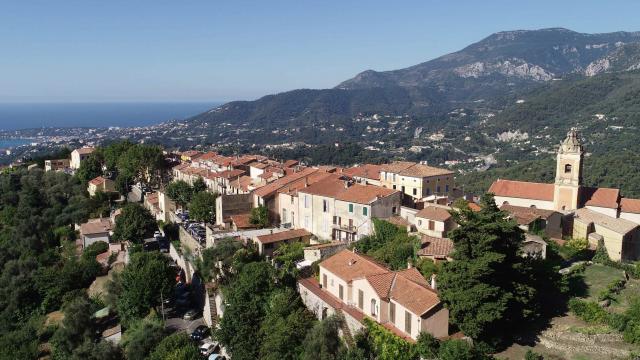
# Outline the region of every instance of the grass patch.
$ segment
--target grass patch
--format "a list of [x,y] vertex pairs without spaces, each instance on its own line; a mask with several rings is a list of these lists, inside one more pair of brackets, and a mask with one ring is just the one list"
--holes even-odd
[[591,326],[573,326],[569,328],[569,332],[579,333],[587,335],[606,334],[612,333],[613,331],[609,326],[603,325],[593,325]]
[[599,294],[612,282],[623,278],[622,272],[621,270],[599,264],[594,264],[587,267],[584,273],[584,281],[587,285],[587,297],[589,300],[598,301]]

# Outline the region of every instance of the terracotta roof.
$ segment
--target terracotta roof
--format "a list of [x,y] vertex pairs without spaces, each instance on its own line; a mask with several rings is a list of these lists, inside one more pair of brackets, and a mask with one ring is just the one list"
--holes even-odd
[[422,249],[418,250],[418,255],[423,256],[446,257],[449,257],[454,248],[454,244],[450,239],[446,238],[440,238],[422,235],[421,241],[422,241],[421,248]]
[[425,285],[418,284],[404,276],[397,276],[391,290],[389,298],[393,299],[407,309],[416,314],[421,316],[439,304],[441,303],[437,293]]
[[552,210],[548,210],[526,207],[517,206],[505,204],[500,207],[500,209],[509,213],[516,220],[518,224],[523,225],[527,225],[536,220],[537,219],[542,219],[547,220],[550,216],[556,212]]
[[104,177],[100,176],[97,177],[89,181],[89,183],[96,186],[101,184],[105,182],[107,180]]
[[272,195],[276,193],[280,189],[294,182],[294,181],[302,179],[318,171],[317,169],[305,169],[301,171],[291,174],[284,177],[276,180],[269,184],[253,192],[258,196],[263,197]]
[[412,268],[397,271],[398,275],[402,276],[412,281],[422,285],[427,286],[429,285],[427,280],[424,277],[417,269],[412,267]]
[[299,189],[298,192],[308,194],[321,196],[334,198],[346,190],[345,187],[345,180],[340,180],[340,175],[334,174],[329,174],[326,178],[322,180],[303,188]]
[[620,202],[621,212],[631,213],[635,213],[640,214],[640,199],[622,198]]
[[611,208],[617,209],[619,204],[619,197],[620,199],[619,189],[607,188],[599,188],[585,187],[581,189],[582,201],[585,206],[591,206]]
[[481,210],[481,206],[474,202],[468,202],[468,205],[471,210],[475,212],[477,212]]
[[284,162],[283,165],[286,168],[288,168],[299,164],[300,163],[296,160],[288,160]]
[[388,273],[389,271],[386,267],[360,254],[355,253],[349,250],[345,249],[321,262],[320,266],[334,274],[346,282],[350,282],[354,279],[380,274]]
[[437,206],[430,204],[425,204],[425,208],[416,213],[415,217],[416,217],[444,222],[448,220],[453,216],[449,213],[449,209],[443,207]]
[[387,217],[386,221],[394,225],[403,227],[408,226],[411,224],[404,218],[400,216],[393,216],[388,218]]
[[218,155],[216,152],[210,152],[212,151],[205,153],[198,157],[198,161],[207,161],[215,159]]
[[304,229],[296,229],[290,230],[265,235],[257,236],[256,239],[263,244],[272,243],[294,239],[306,236],[311,236],[312,234]]
[[584,223],[593,223],[597,225],[602,226],[610,230],[619,234],[626,234],[640,225],[625,219],[616,218],[602,214],[586,208],[582,208],[575,211],[575,221],[580,221]]
[[335,242],[331,242],[313,245],[305,247],[305,250],[312,250],[328,248],[333,247],[343,246],[347,247],[345,243],[341,241],[333,241]]
[[219,173],[216,175],[219,177],[227,179],[235,178],[245,173],[245,171],[244,170],[236,169],[234,170],[226,170]]
[[393,272],[384,273],[367,276],[365,278],[369,283],[377,294],[384,299],[388,299],[389,293],[392,287],[395,278],[397,274]]
[[495,180],[487,192],[492,193],[497,196],[539,200],[548,201],[554,201],[554,185],[552,184],[506,180],[499,179]]
[[235,225],[238,229],[246,229],[256,227],[250,223],[250,214],[237,214],[235,215],[231,215],[230,218],[231,220]]
[[451,175],[455,173],[447,169],[437,168],[422,164],[412,162],[400,161],[390,163],[381,166],[381,170],[386,172],[398,174],[402,176],[417,177],[426,177],[444,175]]
[[343,173],[349,176],[354,177],[359,177],[369,179],[380,180],[380,174],[382,166],[378,165],[370,164],[363,164],[363,165],[355,167],[348,168],[343,170]]
[[342,201],[363,204],[369,204],[379,198],[383,198],[399,192],[399,191],[391,189],[370,185],[353,184],[337,195],[336,199]]
[[80,231],[82,235],[90,235],[95,234],[106,233],[112,230],[112,224],[109,218],[99,218],[95,219],[90,219],[85,223],[80,225]]
[[269,167],[269,165],[264,163],[256,162],[252,162],[254,163],[250,163],[249,166],[255,168],[260,169],[264,169],[268,167]]
[[83,147],[81,148],[75,150],[75,151],[82,155],[90,154],[94,152],[95,150],[95,148],[91,147]]

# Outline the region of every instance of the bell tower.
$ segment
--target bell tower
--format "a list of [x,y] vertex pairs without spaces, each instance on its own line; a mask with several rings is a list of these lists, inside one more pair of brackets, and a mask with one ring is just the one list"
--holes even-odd
[[554,206],[555,210],[563,210],[568,211],[577,209],[579,202],[580,188],[582,184],[582,174],[583,170],[582,166],[584,150],[579,140],[577,130],[573,128],[567,134],[567,136],[561,143],[558,150],[554,194]]

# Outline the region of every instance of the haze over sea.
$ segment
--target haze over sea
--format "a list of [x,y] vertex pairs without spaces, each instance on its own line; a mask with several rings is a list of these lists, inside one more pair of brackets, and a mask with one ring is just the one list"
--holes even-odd
[[184,119],[199,114],[222,103],[213,101],[211,102],[156,102],[102,103],[0,103],[0,130],[11,130],[46,127],[121,127],[144,126],[177,119]]

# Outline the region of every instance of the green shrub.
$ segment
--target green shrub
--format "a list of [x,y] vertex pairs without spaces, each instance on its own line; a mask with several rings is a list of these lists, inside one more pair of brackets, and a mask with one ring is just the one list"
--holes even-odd
[[607,322],[609,314],[596,303],[592,301],[586,301],[578,299],[571,299],[569,302],[569,308],[576,316],[589,323],[605,324]]

